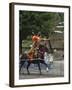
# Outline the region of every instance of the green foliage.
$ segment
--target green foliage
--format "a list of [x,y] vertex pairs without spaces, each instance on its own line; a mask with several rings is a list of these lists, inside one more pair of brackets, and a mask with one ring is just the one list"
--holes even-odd
[[47,36],[49,33],[49,35],[55,30],[57,25],[59,24],[57,23],[64,21],[64,17],[63,13],[59,13],[47,12],[41,12],[27,11],[19,11],[19,21],[20,33],[20,37],[23,41],[23,39],[27,39],[27,35],[28,36],[32,35],[32,30],[35,34],[36,33],[40,31],[42,35],[43,36]]

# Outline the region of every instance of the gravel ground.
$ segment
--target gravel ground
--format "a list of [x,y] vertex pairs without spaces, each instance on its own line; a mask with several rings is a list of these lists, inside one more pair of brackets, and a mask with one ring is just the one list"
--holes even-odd
[[64,60],[55,60],[57,61],[53,61],[53,63],[50,68],[48,72],[46,70],[45,66],[41,65],[41,67],[42,71],[41,69],[42,73],[41,76],[37,66],[35,66],[32,64],[29,69],[30,73],[30,75],[27,74],[27,71],[25,67],[22,68],[20,73],[19,74],[19,79],[27,79],[40,78],[45,78],[49,77],[47,78],[56,77],[63,77],[64,75]]

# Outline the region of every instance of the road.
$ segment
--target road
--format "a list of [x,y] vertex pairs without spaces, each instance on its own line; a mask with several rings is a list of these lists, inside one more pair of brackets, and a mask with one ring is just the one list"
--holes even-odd
[[30,73],[30,75],[27,74],[27,72],[26,68],[23,67],[19,75],[19,79],[27,79],[40,78],[45,78],[58,77],[63,77],[64,75],[64,60],[60,60],[56,61],[53,61],[53,65],[52,63],[51,67],[47,73],[45,66],[41,65],[41,70],[42,68],[41,72],[42,70],[42,75],[40,75],[39,71],[37,66],[31,65],[29,69]]

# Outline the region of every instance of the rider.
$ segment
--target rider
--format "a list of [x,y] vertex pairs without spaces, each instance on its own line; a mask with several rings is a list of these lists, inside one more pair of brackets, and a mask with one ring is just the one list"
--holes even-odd
[[34,48],[31,48],[28,52],[27,57],[28,55],[29,60],[33,60],[34,54]]
[[39,44],[41,39],[40,35],[40,31],[38,34],[34,34],[33,32],[32,40],[33,44],[31,48],[28,52],[28,57],[31,61],[32,60],[37,57],[37,53],[39,46]]
[[40,40],[41,42],[41,38],[40,31],[39,33],[32,36],[33,46],[34,48],[38,47],[37,48],[39,47]]

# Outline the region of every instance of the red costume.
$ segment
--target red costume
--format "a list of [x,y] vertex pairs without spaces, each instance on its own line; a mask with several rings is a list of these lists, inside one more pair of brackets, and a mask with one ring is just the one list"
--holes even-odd
[[37,42],[40,41],[40,37],[36,35],[34,35],[33,37],[32,35],[32,40],[33,42]]

